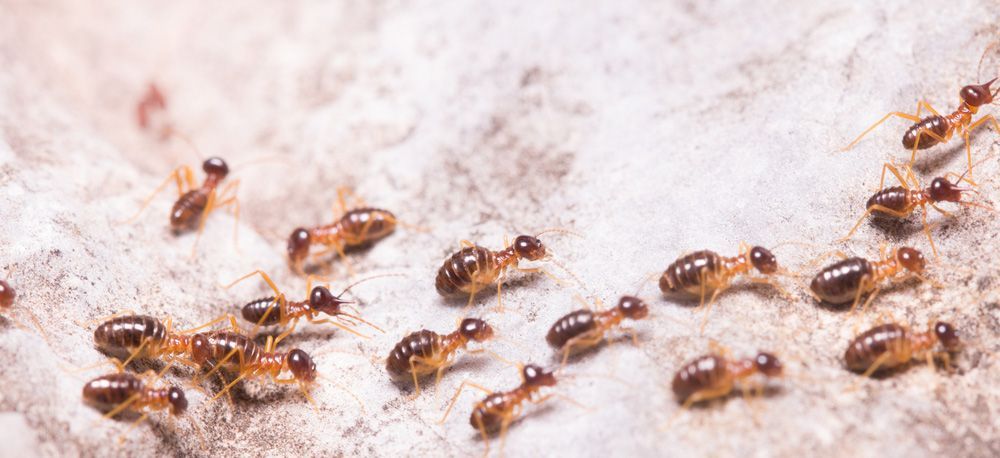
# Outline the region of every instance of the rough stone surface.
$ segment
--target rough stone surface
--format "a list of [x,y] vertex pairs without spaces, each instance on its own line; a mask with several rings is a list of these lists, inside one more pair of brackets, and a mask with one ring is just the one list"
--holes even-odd
[[[733,255],[740,241],[771,246],[789,240],[817,246],[784,245],[776,254],[791,269],[814,270],[805,264],[831,247],[874,258],[881,242],[929,248],[917,216],[901,223],[865,223],[851,242],[834,244],[856,220],[884,161],[908,159],[898,142],[907,123],[893,119],[848,153],[837,150],[886,111],[909,110],[923,97],[940,110],[954,108],[958,88],[975,80],[979,54],[998,36],[995,1],[929,2],[701,2],[314,2],[0,2],[0,267],[21,296],[9,317],[29,325],[28,309],[38,316],[51,342],[0,319],[0,442],[31,455],[204,454],[189,423],[158,416],[128,432],[125,421],[105,420],[79,400],[82,383],[102,370],[67,371],[101,361],[88,320],[129,309],[174,319],[180,328],[200,324],[268,291],[255,280],[226,291],[218,286],[254,269],[265,269],[292,297],[302,296],[306,281],[288,272],[283,241],[294,226],[327,222],[339,185],[429,231],[404,229],[351,260],[359,275],[405,273],[361,285],[354,290],[364,317],[387,330],[366,341],[320,326],[306,326],[282,344],[316,352],[321,372],[358,395],[366,411],[327,380],[314,387],[317,411],[291,387],[251,381],[236,390],[236,403],[213,402],[190,388],[190,416],[200,424],[214,456],[391,455],[472,455],[484,447],[466,418],[481,393],[465,392],[445,424],[436,424],[449,397],[463,379],[504,390],[518,383],[517,371],[484,355],[463,355],[441,384],[414,401],[387,377],[379,360],[409,330],[452,328],[462,306],[440,300],[431,283],[442,260],[465,239],[498,248],[505,236],[556,226],[577,229],[585,239],[552,234],[544,239],[593,294],[609,304],[686,251],[707,248]],[[719,298],[703,337],[697,331],[700,313],[660,298],[652,281],[641,290],[654,307],[650,320],[637,324],[639,348],[622,339],[573,361],[558,389],[588,409],[560,400],[528,408],[506,437],[505,453],[514,456],[631,455],[1000,456],[1000,367],[992,353],[1000,326],[997,286],[1000,223],[993,213],[946,205],[956,218],[930,214],[941,255],[928,274],[940,287],[910,281],[885,290],[861,319],[815,305],[801,287],[787,280],[791,302],[767,288],[737,287]],[[136,127],[134,105],[152,80],[166,92],[170,118],[205,154],[226,157],[240,181],[239,251],[232,242],[233,216],[221,211],[210,217],[194,260],[189,257],[195,235],[173,236],[166,226],[172,190],[160,194],[135,224],[119,224],[174,167],[198,159],[182,141],[162,142]],[[952,374],[920,364],[886,379],[862,380],[841,368],[841,356],[854,331],[871,325],[882,312],[922,330],[933,317],[950,319],[975,346],[962,353]],[[789,376],[767,397],[750,403],[738,396],[680,414],[667,384],[681,363],[707,351],[712,338],[741,356],[769,348],[787,360]],[[508,313],[492,312],[496,297],[484,294],[475,308],[504,338],[488,347],[514,361],[558,362],[542,338],[555,319],[576,307],[577,288],[558,286],[544,277],[517,274],[503,293]],[[922,180],[966,167],[961,141],[919,153],[916,170]],[[978,168],[983,201],[998,201],[996,156]],[[977,159],[997,152],[997,135],[987,128],[972,137]],[[349,282],[344,264],[337,262],[334,288]],[[165,378],[183,385],[191,373],[178,369]]]

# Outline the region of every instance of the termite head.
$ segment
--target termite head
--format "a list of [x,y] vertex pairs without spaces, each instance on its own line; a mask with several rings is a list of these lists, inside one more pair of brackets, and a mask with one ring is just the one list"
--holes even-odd
[[532,364],[523,366],[522,373],[524,379],[525,385],[536,387],[547,386],[555,386],[557,382],[553,373],[539,366]]
[[935,202],[960,202],[961,200],[963,191],[969,191],[969,189],[957,186],[946,179],[942,177],[936,177],[931,183],[928,189],[928,195],[929,199]]
[[287,356],[287,365],[295,379],[306,383],[315,381],[317,377],[316,364],[306,352],[300,349],[292,349]]
[[294,230],[288,239],[287,250],[290,261],[296,264],[300,263],[308,254],[311,241],[311,237],[308,230],[300,227]]
[[177,415],[183,414],[186,410],[188,406],[188,402],[184,393],[179,387],[170,387],[167,394],[167,399],[171,407],[172,414]]
[[203,166],[203,170],[206,174],[218,176],[219,178],[223,178],[227,176],[229,172],[228,166],[222,158],[216,157],[212,157],[204,161]]
[[198,333],[191,337],[191,356],[192,360],[195,364],[202,365],[210,361],[212,353],[211,344],[208,336],[204,333]]
[[0,280],[0,308],[10,308],[12,305],[16,297],[16,294],[14,290],[6,281]]
[[937,322],[934,326],[934,333],[938,340],[947,351],[957,351],[960,347],[961,343],[958,331],[950,324],[945,322]]
[[912,272],[917,273],[923,272],[926,266],[926,260],[921,252],[911,247],[902,247],[897,249],[896,256],[897,261],[906,269]]
[[350,302],[340,300],[339,297],[335,296],[325,286],[316,286],[311,290],[309,301],[310,307],[320,312],[330,315],[336,315],[340,313],[340,305]]
[[764,375],[768,377],[777,377],[782,375],[783,366],[776,356],[770,353],[764,352],[759,352],[754,359],[754,364],[758,371],[759,371]]
[[478,342],[483,342],[490,339],[494,336],[494,332],[491,326],[481,319],[471,318],[466,318],[460,323],[459,332],[464,338]]
[[623,296],[618,303],[617,307],[625,317],[635,320],[645,318],[649,312],[647,305],[644,301],[636,297],[630,296]]
[[525,235],[519,235],[514,241],[514,250],[519,257],[532,261],[541,260],[546,254],[546,248],[539,239],[533,236]]
[[991,103],[995,94],[990,92],[990,85],[997,79],[996,78],[980,85],[969,85],[962,88],[960,92],[960,96],[965,103],[973,107],[977,107]]
[[776,258],[771,251],[759,246],[754,246],[750,252],[750,261],[754,267],[763,274],[775,274],[778,270],[778,264]]

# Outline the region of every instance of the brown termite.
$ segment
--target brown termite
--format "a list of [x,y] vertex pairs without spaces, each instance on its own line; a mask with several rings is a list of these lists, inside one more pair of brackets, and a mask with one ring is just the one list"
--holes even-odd
[[173,128],[166,118],[167,101],[162,92],[155,83],[151,82],[147,86],[146,91],[139,101],[136,105],[136,120],[140,129],[152,132],[158,135],[160,141],[164,141],[168,139],[173,132]]
[[[151,414],[160,411],[167,411],[173,417],[183,416],[189,406],[184,391],[176,386],[156,387],[150,379],[159,380],[170,365],[159,373],[148,371],[141,376],[125,372],[123,364],[118,363],[119,372],[101,376],[88,381],[81,390],[84,403],[104,413],[103,418],[111,418],[126,412],[132,412],[141,414],[132,424],[129,429],[134,428]],[[193,418],[187,417],[189,421],[204,445],[200,428]],[[124,435],[119,439],[124,441]]]
[[314,259],[324,256],[334,250],[346,262],[346,249],[369,245],[382,239],[393,233],[399,222],[393,213],[386,210],[364,206],[348,210],[345,195],[351,193],[344,188],[339,188],[338,195],[339,212],[335,210],[335,222],[309,229],[301,227],[295,229],[289,237],[287,245],[287,250],[292,270],[303,274],[303,264],[310,251],[311,245],[315,243],[325,245],[328,249],[313,255]]
[[[30,332],[27,327],[17,320],[12,317],[13,308],[17,295],[15,290],[6,280],[0,280],[0,312],[3,312],[5,318],[9,320],[23,330]],[[26,313],[33,324],[43,338],[48,342],[48,337],[34,313],[27,309],[23,309],[18,313]]]
[[[318,378],[324,378],[347,392],[364,408],[363,404],[359,398],[344,387],[323,376],[317,371],[315,362],[307,352],[297,348],[287,351],[276,351],[274,338],[269,336],[265,345],[261,347],[248,336],[240,332],[230,331],[213,331],[193,335],[191,339],[191,361],[204,369],[209,369],[204,377],[210,376],[221,369],[226,369],[235,373],[235,378],[211,399],[214,400],[226,393],[239,381],[249,377],[267,377],[277,384],[297,384],[304,397],[315,406],[315,402],[309,392],[310,388]],[[232,320],[233,329],[239,329],[238,325]]]
[[540,394],[543,388],[556,386],[557,381],[555,375],[550,371],[533,364],[519,365],[522,383],[512,390],[495,392],[473,382],[465,381],[459,386],[451,400],[439,424],[444,423],[462,391],[467,386],[483,391],[488,396],[475,404],[470,419],[470,425],[479,431],[485,444],[487,456],[489,451],[489,439],[491,435],[499,433],[502,449],[508,427],[521,416],[524,403],[541,404],[553,397],[559,397],[580,407],[580,404],[564,395],[556,393]]
[[149,412],[167,410],[174,415],[179,415],[184,413],[188,405],[184,392],[180,388],[173,386],[166,388],[154,388],[138,377],[126,372],[101,376],[87,382],[83,389],[83,398],[86,403],[106,413],[105,417],[112,417],[126,410],[143,412],[143,420]]
[[575,233],[560,229],[549,229],[534,235],[518,235],[513,242],[497,252],[467,241],[462,242],[463,248],[449,256],[440,268],[435,280],[436,289],[441,296],[454,297],[465,294],[469,295],[468,307],[472,305],[473,298],[479,291],[496,282],[498,304],[498,310],[503,310],[501,295],[501,288],[509,269],[515,269],[522,272],[541,272],[552,277],[541,268],[522,268],[518,265],[521,260],[551,262],[569,272],[553,259],[552,255],[538,237],[546,232],[556,232]]
[[[563,351],[562,366],[566,364],[571,353],[597,345],[604,340],[613,328],[620,327],[624,319],[638,320],[647,317],[649,312],[647,304],[642,300],[633,296],[622,296],[616,306],[607,310],[595,311],[588,308],[575,311],[568,314],[557,320],[550,329],[546,337],[547,342],[553,347]],[[637,337],[633,331],[629,329],[634,343],[637,343]]]
[[809,289],[816,300],[833,305],[843,305],[852,302],[852,312],[859,305],[862,295],[869,294],[868,298],[862,307],[862,311],[868,306],[881,289],[880,285],[884,280],[900,281],[910,278],[927,279],[923,276],[926,266],[926,260],[920,251],[911,247],[900,247],[887,252],[885,245],[880,248],[879,260],[871,261],[858,257],[847,257],[842,255],[843,259],[822,269],[811,281]]
[[213,323],[189,330],[178,332],[172,331],[172,319],[168,319],[164,322],[152,316],[127,313],[111,317],[99,325],[94,331],[95,346],[102,351],[116,357],[128,355],[121,366],[126,366],[134,359],[160,359],[171,363],[194,364],[191,360],[191,343],[194,331],[209,326]]
[[[963,347],[957,329],[947,322],[937,321],[924,332],[915,332],[904,325],[893,323],[879,325],[860,334],[851,341],[844,355],[846,368],[854,372],[858,372],[867,377],[879,371],[887,371],[906,365],[913,359],[925,359],[928,364],[932,366],[935,359],[942,359],[946,368],[950,367],[950,355]],[[938,346],[942,350],[935,350]]]
[[[444,370],[453,365],[459,350],[464,350],[471,341],[482,343],[494,337],[493,328],[483,320],[472,318],[466,318],[459,325],[458,329],[448,334],[440,334],[426,329],[411,333],[397,343],[386,359],[386,370],[393,379],[412,378],[415,389],[415,396],[420,394],[418,378],[436,372],[436,383],[439,382]],[[472,353],[483,351],[481,349],[468,351]]]
[[202,168],[206,175],[201,187],[197,186],[191,168],[185,165],[175,169],[145,201],[137,213],[126,222],[134,221],[148,206],[156,195],[173,179],[176,183],[179,197],[174,204],[170,216],[170,224],[175,234],[197,228],[197,237],[191,252],[193,256],[208,216],[214,210],[228,206],[232,206],[234,217],[234,241],[237,240],[239,213],[239,204],[236,194],[240,179],[232,180],[220,189],[221,182],[229,175],[229,168],[226,162],[218,157],[211,157],[203,162]]
[[8,310],[12,308],[13,305],[16,298],[16,293],[14,289],[4,280],[0,280],[0,309]]
[[[992,103],[997,92],[990,92],[990,87],[998,78],[994,78],[986,83],[966,86],[961,89],[959,95],[961,102],[953,113],[942,115],[927,102],[922,100],[918,102],[915,114],[894,111],[887,114],[863,132],[843,150],[848,150],[855,145],[866,135],[889,118],[893,116],[905,119],[914,123],[907,129],[902,138],[902,146],[911,151],[910,165],[914,162],[917,150],[927,149],[937,144],[948,142],[955,133],[960,133],[965,141],[969,170],[969,178],[972,179],[971,169],[973,164],[969,136],[971,131],[987,122],[991,123],[996,131],[1000,134],[1000,124],[992,114],[988,114],[973,122],[972,118],[982,106]],[[922,108],[926,108],[932,115],[924,118],[920,117]]]
[[[946,176],[934,178],[929,186],[922,189],[911,167],[906,167],[906,178],[892,163],[884,163],[880,190],[869,198],[866,204],[866,210],[842,241],[850,238],[869,214],[887,215],[898,218],[907,218],[919,207],[923,209],[921,216],[925,234],[936,257],[937,251],[927,221],[927,205],[946,216],[952,216],[948,212],[935,205],[943,202],[950,202],[965,206],[972,206],[994,211],[991,207],[979,203],[962,200],[964,193],[979,193],[975,189],[957,186],[964,179],[964,174],[960,175],[949,172]],[[890,171],[900,182],[901,186],[882,188],[886,170]],[[954,182],[948,181],[951,176],[957,177]]]
[[783,365],[775,355],[767,352],[759,352],[754,358],[732,359],[715,352],[687,361],[678,371],[672,381],[672,391],[685,410],[695,403],[725,397],[732,392],[738,382],[745,396],[754,389],[761,393],[765,385],[758,383],[749,383],[748,379],[753,375],[760,374],[767,378],[780,377],[783,373]]
[[[741,276],[754,283],[762,283],[770,285],[786,296],[789,295],[772,279],[766,277],[778,274],[788,274],[785,270],[780,268],[775,256],[770,250],[760,246],[751,247],[745,243],[741,243],[736,257],[724,257],[713,251],[706,250],[698,251],[684,255],[670,264],[660,278],[659,285],[664,295],[672,295],[683,294],[696,296],[700,298],[699,308],[705,309],[700,329],[703,333],[712,306],[719,294],[729,288],[736,277]],[[762,277],[753,276],[753,270],[757,271]],[[707,293],[711,293],[709,300],[705,301]]]
[[[341,308],[353,302],[341,300],[340,297],[356,285],[372,279],[396,275],[394,274],[379,275],[360,280],[350,285],[337,295],[333,295],[327,287],[323,286],[312,287],[313,276],[309,277],[307,284],[308,300],[296,301],[289,301],[264,271],[257,270],[240,278],[225,287],[228,288],[239,282],[254,275],[260,275],[276,295],[251,301],[242,307],[241,314],[245,320],[256,324],[250,335],[255,334],[258,328],[264,326],[288,326],[275,340],[275,345],[293,332],[299,320],[303,319],[314,324],[328,323],[360,337],[366,337],[353,328],[359,322],[367,325],[383,333],[382,329],[354,314],[346,312]],[[319,319],[320,313],[331,317]]]

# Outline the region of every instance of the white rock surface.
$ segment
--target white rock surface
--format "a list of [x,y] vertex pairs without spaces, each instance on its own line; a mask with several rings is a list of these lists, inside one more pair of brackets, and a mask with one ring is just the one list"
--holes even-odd
[[[464,238],[497,248],[505,236],[559,225],[584,232],[585,240],[554,235],[545,239],[594,294],[610,304],[685,251],[707,248],[731,255],[741,240],[766,245],[795,241],[816,243],[816,249],[787,246],[777,251],[782,263],[798,269],[848,231],[877,183],[882,162],[907,158],[898,141],[907,123],[894,119],[847,154],[837,150],[886,111],[911,110],[921,97],[941,110],[954,108],[958,87],[976,81],[976,64],[985,46],[999,38],[995,2],[780,2],[388,2],[22,2],[0,1],[0,266],[20,295],[12,317],[26,323],[29,309],[43,322],[51,344],[8,321],[0,321],[0,411],[27,426],[0,427],[0,442],[41,455],[183,455],[246,456],[473,455],[484,448],[466,419],[480,393],[464,393],[446,424],[435,424],[454,388],[465,378],[502,390],[518,383],[517,371],[482,355],[464,355],[439,387],[414,401],[389,380],[378,360],[409,330],[451,328],[462,307],[440,300],[431,283],[441,262]],[[640,348],[619,341],[574,361],[559,391],[590,407],[588,411],[558,400],[528,410],[506,438],[507,455],[849,456],[1000,455],[1000,371],[995,358],[975,348],[961,354],[954,375],[919,364],[885,380],[863,380],[842,369],[840,358],[855,328],[870,325],[882,311],[922,329],[934,316],[949,319],[976,345],[993,352],[1000,323],[996,282],[1000,227],[994,214],[970,208],[950,220],[931,214],[941,257],[930,274],[942,287],[910,282],[884,292],[862,321],[817,305],[797,286],[791,303],[766,288],[738,288],[720,298],[704,336],[696,333],[700,314],[661,299],[652,283],[642,290],[653,306],[653,317],[639,325]],[[128,422],[105,420],[79,400],[82,383],[101,371],[65,372],[103,359],[92,346],[92,327],[80,323],[124,310],[174,317],[180,327],[199,324],[267,291],[256,281],[226,291],[218,286],[254,269],[265,269],[295,298],[306,286],[284,266],[284,239],[295,226],[326,222],[339,185],[353,187],[361,197],[431,231],[403,230],[352,259],[360,274],[397,272],[408,276],[364,283],[355,290],[364,316],[388,331],[365,341],[320,327],[307,327],[283,344],[318,353],[319,371],[347,386],[365,402],[364,414],[345,392],[322,381],[314,390],[318,412],[292,389],[254,381],[237,390],[237,404],[209,403],[192,389],[190,415],[203,427],[208,451],[203,451],[189,424],[160,417],[127,432]],[[169,97],[169,116],[205,155],[225,156],[242,182],[239,252],[233,247],[231,215],[213,213],[194,260],[188,257],[195,235],[173,236],[166,226],[172,190],[161,194],[136,224],[118,225],[175,166],[198,161],[183,142],[161,143],[136,127],[133,107],[151,80]],[[739,397],[681,414],[667,386],[679,364],[706,351],[712,338],[741,355],[768,348],[787,359],[790,373],[778,392],[750,405]],[[515,361],[557,362],[542,338],[554,320],[576,307],[573,288],[562,288],[542,277],[517,277],[503,293],[509,313],[492,313],[493,296],[485,295],[476,308],[506,339],[490,347]],[[873,258],[882,242],[928,248],[916,216],[901,224],[864,224],[854,240],[836,247]],[[920,153],[917,170],[923,180],[965,167],[964,149],[958,141]],[[998,201],[995,156],[978,168],[984,201]],[[978,158],[997,152],[997,133],[985,129],[973,138]],[[335,287],[346,284],[346,270],[337,263]],[[170,382],[186,383],[184,371],[167,375]]]

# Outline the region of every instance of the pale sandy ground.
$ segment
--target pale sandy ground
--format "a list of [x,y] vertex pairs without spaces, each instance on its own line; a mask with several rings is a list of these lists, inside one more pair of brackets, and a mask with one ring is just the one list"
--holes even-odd
[[[517,371],[484,356],[467,356],[446,375],[439,391],[409,402],[377,361],[409,330],[451,328],[461,308],[440,300],[431,283],[442,259],[465,238],[496,248],[506,235],[556,226],[578,229],[586,239],[552,235],[545,240],[598,297],[609,303],[686,251],[707,247],[731,255],[741,240],[770,246],[787,240],[816,242],[812,251],[790,245],[777,251],[783,264],[799,267],[847,231],[876,185],[883,160],[906,158],[898,143],[906,123],[893,120],[848,154],[835,152],[878,116],[895,108],[909,111],[922,96],[941,109],[954,107],[959,86],[975,81],[979,54],[997,34],[997,1],[907,2],[888,7],[881,2],[575,2],[210,2],[7,1],[0,3],[0,265],[21,295],[13,315],[25,322],[24,308],[41,316],[52,345],[6,321],[0,326],[0,440],[4,456],[49,455],[384,456],[475,455],[484,449],[467,418],[479,393],[463,393],[453,416],[437,425],[448,395],[465,378],[502,390],[517,384]],[[963,352],[952,375],[920,364],[887,379],[860,382],[839,360],[855,326],[845,313],[817,307],[799,287],[791,303],[765,288],[739,288],[722,297],[702,338],[690,307],[668,303],[647,283],[654,316],[639,325],[640,348],[620,342],[577,360],[559,390],[591,408],[587,411],[556,399],[512,426],[504,452],[511,456],[748,456],[997,456],[1000,452],[1000,370],[995,357],[976,349]],[[314,389],[318,413],[292,389],[252,382],[237,390],[236,404],[210,403],[192,389],[190,415],[204,427],[209,451],[201,451],[190,426],[158,416],[127,434],[124,446],[115,441],[128,424],[103,419],[79,400],[83,381],[101,370],[67,375],[61,368],[85,366],[102,360],[81,322],[128,308],[196,325],[266,291],[258,281],[226,291],[217,286],[255,268],[267,269],[296,298],[306,285],[284,267],[284,239],[294,226],[327,221],[338,185],[354,187],[360,196],[432,231],[402,230],[353,260],[360,274],[395,272],[408,277],[374,281],[356,288],[364,316],[388,331],[367,341],[313,326],[285,342],[318,353],[320,371],[348,386],[364,401],[365,413],[341,390],[322,383]],[[922,329],[930,317],[946,317],[980,347],[995,351],[1000,319],[996,293],[1000,223],[988,212],[966,209],[934,231],[942,254],[930,273],[943,288],[909,282],[882,295],[860,327],[885,311]],[[213,213],[194,261],[188,258],[194,235],[173,236],[165,226],[172,190],[161,195],[135,225],[117,225],[174,166],[198,161],[183,143],[160,143],[136,129],[133,106],[151,79],[169,96],[170,115],[204,152],[229,159],[241,181],[240,252],[233,247],[231,215]],[[679,364],[706,351],[712,337],[741,355],[768,348],[786,357],[791,375],[768,397],[750,405],[741,397],[678,415],[668,384]],[[555,319],[573,309],[576,290],[531,277],[514,280],[504,294],[511,311],[494,314],[490,295],[475,308],[508,340],[490,346],[512,360],[555,363],[542,337]],[[864,225],[855,239],[839,248],[871,258],[881,241],[928,248],[916,218],[901,224]],[[918,170],[923,180],[966,165],[960,142],[921,153]],[[984,201],[998,201],[995,157],[979,168]],[[997,135],[985,130],[973,139],[978,158],[997,151]],[[279,160],[240,169],[239,163],[277,155]],[[179,370],[167,380],[184,384],[188,374]],[[340,266],[335,288],[347,283]]]

